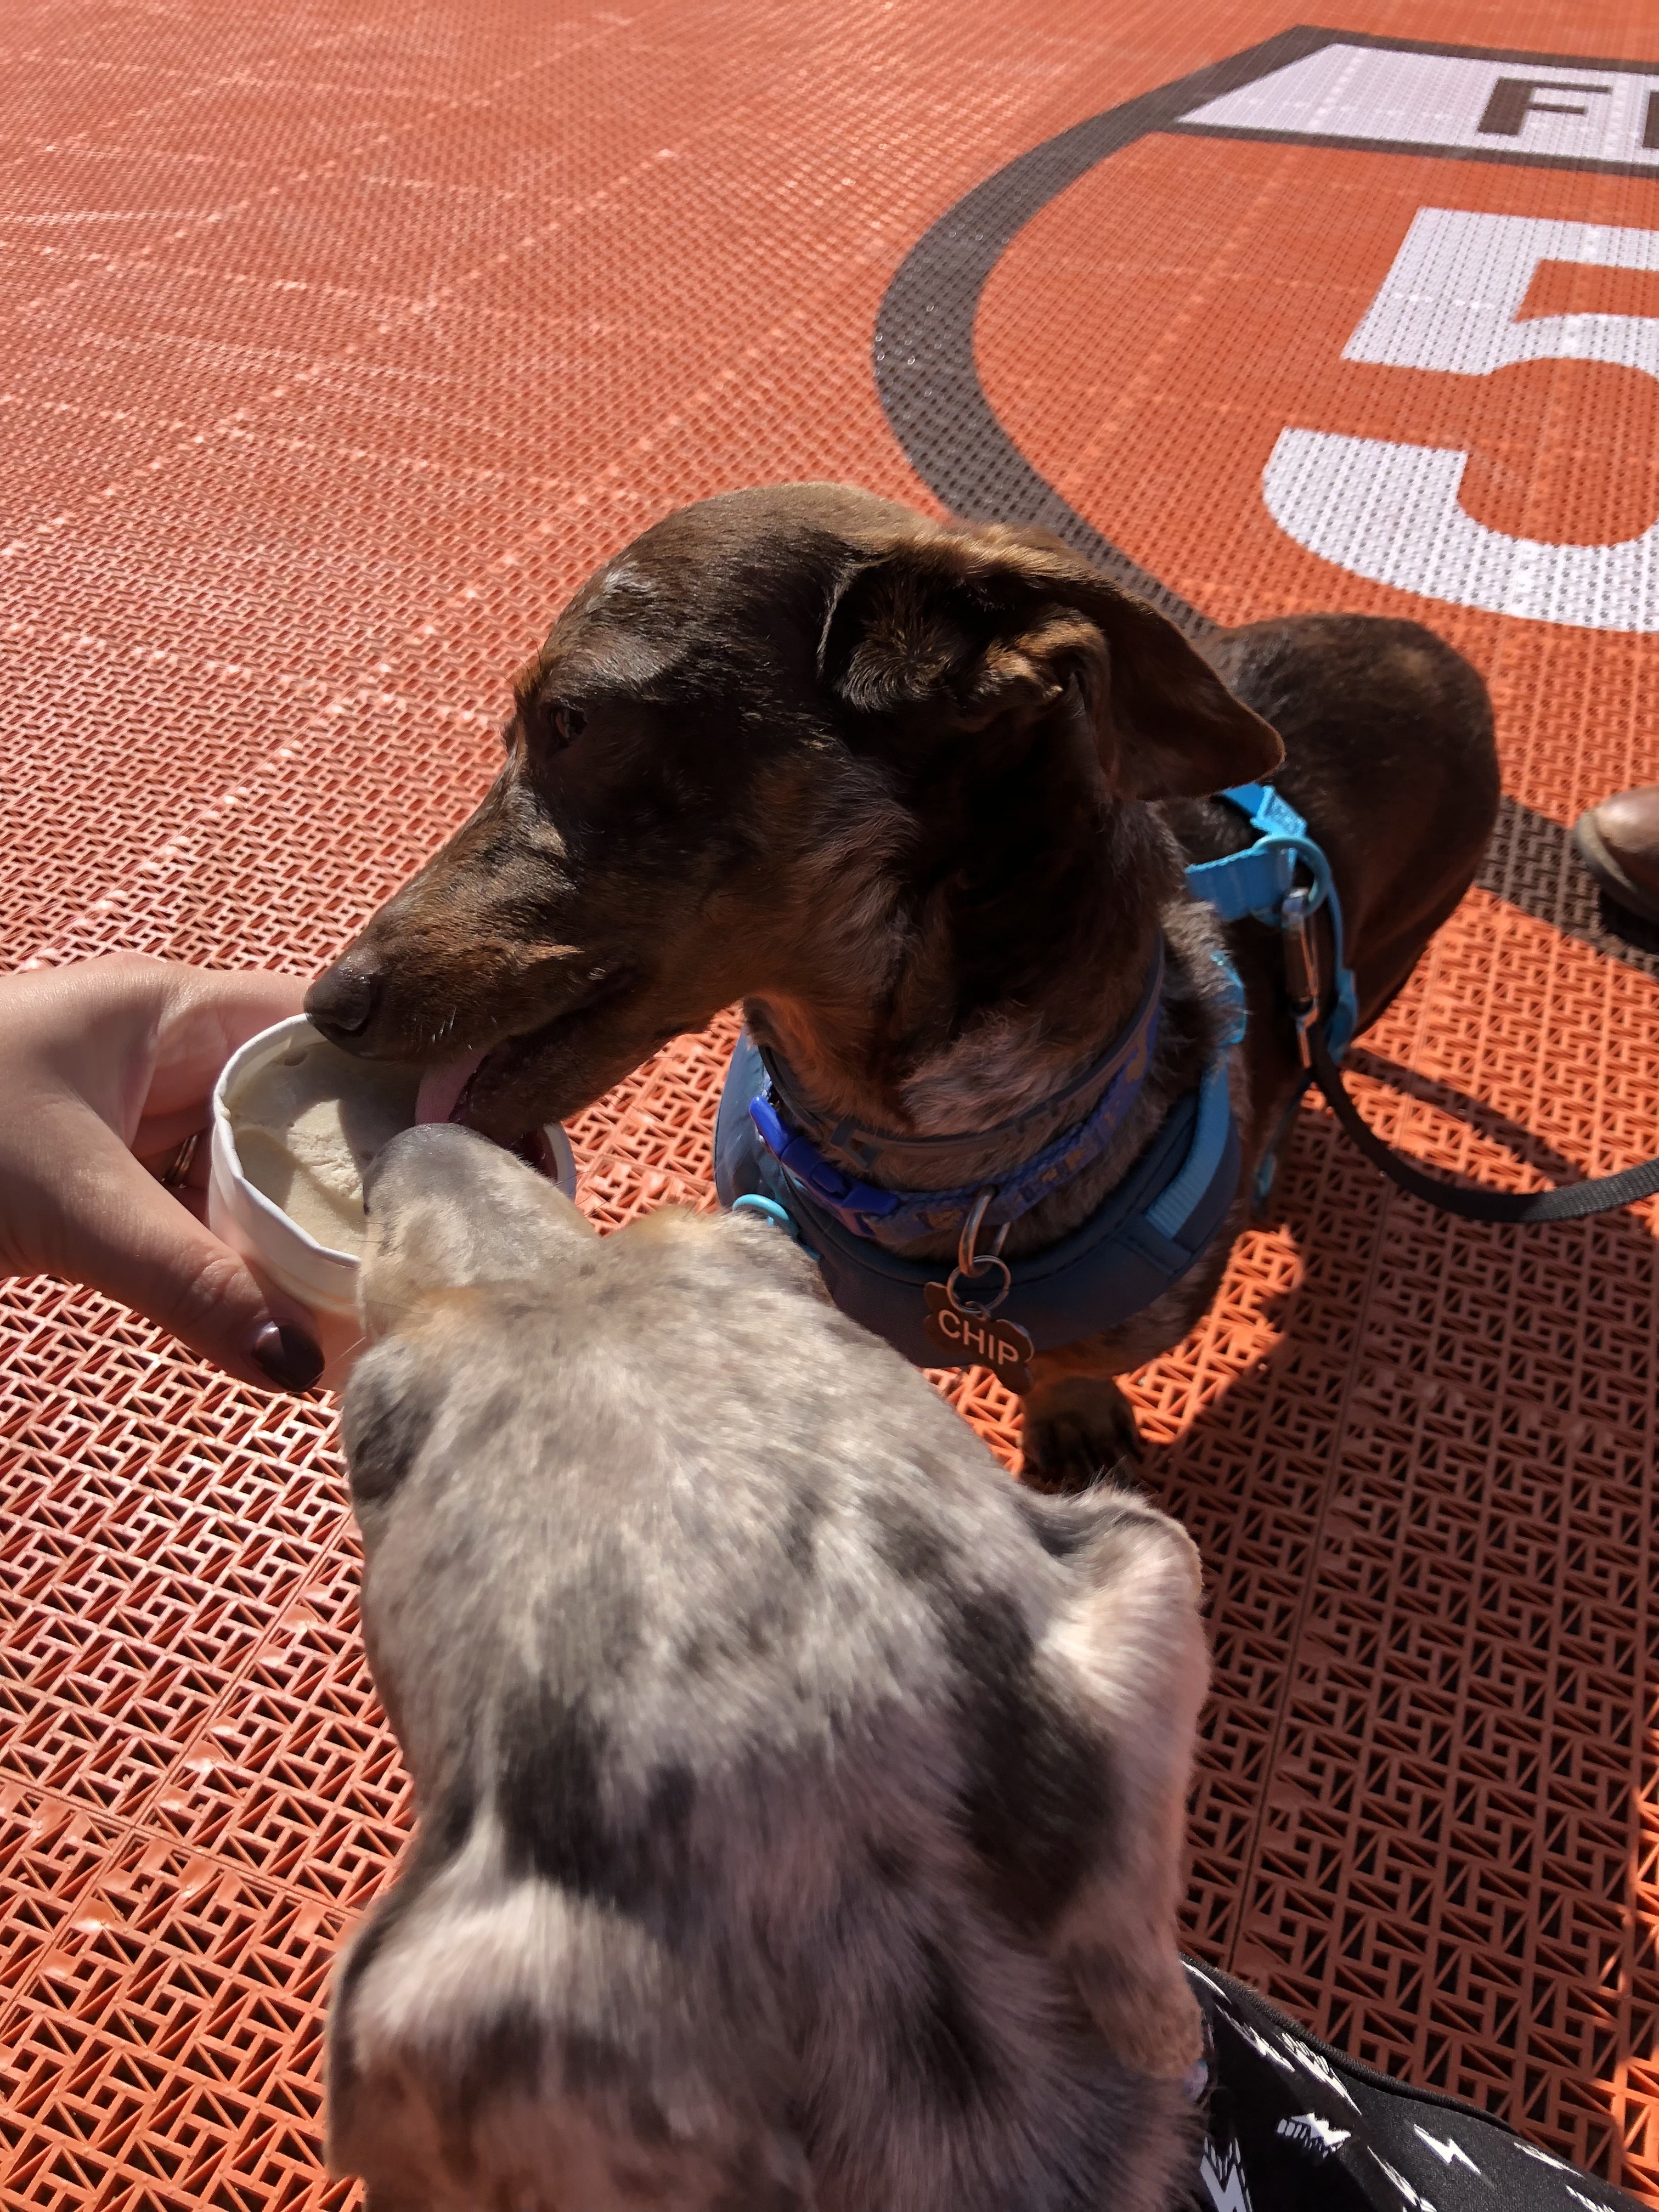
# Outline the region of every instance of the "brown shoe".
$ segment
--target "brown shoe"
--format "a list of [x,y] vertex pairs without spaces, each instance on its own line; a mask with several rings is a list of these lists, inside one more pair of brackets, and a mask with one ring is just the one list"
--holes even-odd
[[1659,784],[1622,792],[1602,801],[1581,817],[1572,834],[1575,845],[1586,867],[1613,902],[1649,921],[1659,923]]

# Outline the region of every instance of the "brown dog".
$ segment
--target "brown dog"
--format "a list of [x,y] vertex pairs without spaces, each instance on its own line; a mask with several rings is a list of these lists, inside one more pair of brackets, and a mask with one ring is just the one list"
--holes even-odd
[[[1499,793],[1490,708],[1479,675],[1419,625],[1350,616],[1289,617],[1230,633],[1209,665],[1171,624],[1040,532],[944,526],[854,489],[809,484],[734,494],[674,513],[605,565],[576,596],[518,685],[502,773],[478,810],[312,988],[311,1017],[338,1043],[368,1055],[452,1061],[428,1103],[502,1139],[589,1104],[668,1038],[741,999],[750,1032],[816,1116],[906,1139],[986,1132],[921,1188],[997,1182],[1085,1111],[1073,1080],[1130,1021],[1162,941],[1166,961],[1157,1040],[1136,1100],[1102,1157],[1011,1224],[1006,1257],[1042,1253],[1099,1209],[1203,1073],[1225,1031],[1215,954],[1225,943],[1245,982],[1250,1021],[1230,1072],[1244,1171],[1222,1230],[1176,1284],[1130,1321],[1038,1352],[1024,1406],[1026,1471],[1043,1485],[1078,1486],[1139,1448],[1116,1376],[1177,1343],[1212,1297],[1247,1210],[1249,1180],[1294,1093],[1300,1072],[1276,931],[1249,920],[1227,928],[1186,890],[1182,866],[1249,843],[1243,817],[1206,795],[1270,774],[1325,848],[1340,891],[1363,1028],[1391,1000],[1478,868]],[[955,1228],[905,1248],[909,1261],[950,1255]]]

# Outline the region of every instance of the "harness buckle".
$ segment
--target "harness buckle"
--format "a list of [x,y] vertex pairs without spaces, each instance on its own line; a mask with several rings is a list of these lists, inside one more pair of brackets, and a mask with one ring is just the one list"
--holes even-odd
[[1309,890],[1297,886],[1287,894],[1280,907],[1279,920],[1283,937],[1286,988],[1293,1009],[1299,1054],[1304,1068],[1311,1069],[1313,1064],[1310,1033],[1319,1016],[1323,995],[1317,946],[1308,926],[1314,906]]

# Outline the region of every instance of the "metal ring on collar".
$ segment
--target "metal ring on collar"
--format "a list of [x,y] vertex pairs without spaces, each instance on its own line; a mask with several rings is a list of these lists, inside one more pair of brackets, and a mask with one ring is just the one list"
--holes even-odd
[[[952,1270],[946,1285],[947,1296],[958,1310],[983,1320],[1007,1297],[1012,1281],[1011,1269],[999,1255],[1010,1224],[1001,1224],[993,1251],[982,1254],[976,1251],[977,1238],[988,1209],[995,1194],[994,1186],[986,1185],[979,1190],[963,1222],[958,1243],[957,1267]],[[974,1279],[992,1266],[1001,1270],[1002,1288],[986,1304],[958,1297],[957,1283],[963,1279]]]
[[1002,1285],[994,1297],[982,1303],[958,1295],[957,1285],[965,1272],[958,1267],[952,1270],[946,1284],[947,1297],[957,1310],[978,1319],[985,1319],[1007,1297],[1012,1278],[1008,1263],[995,1254],[979,1255],[979,1264],[973,1273],[976,1275],[990,1267],[1000,1269],[1002,1276]]
[[1292,853],[1308,869],[1313,878],[1309,912],[1316,911],[1332,894],[1334,886],[1329,861],[1322,848],[1310,837],[1283,833],[1272,833],[1260,838],[1251,851],[1284,850]]
[[980,1272],[975,1249],[977,1237],[988,1206],[994,1195],[994,1186],[986,1185],[978,1191],[963,1220],[958,1243],[957,1271],[971,1276]]
[[995,1187],[987,1185],[977,1193],[966,1217],[959,1237],[957,1262],[959,1271],[969,1276],[977,1274],[982,1258],[1000,1255],[1012,1222],[1005,1222],[1000,1225],[988,1256],[976,1251],[977,1238],[988,1209],[996,1194]]

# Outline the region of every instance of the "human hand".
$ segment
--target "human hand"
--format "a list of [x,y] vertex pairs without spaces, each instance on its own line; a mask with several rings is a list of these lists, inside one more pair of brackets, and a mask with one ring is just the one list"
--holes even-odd
[[[304,980],[268,973],[209,971],[132,955],[115,955],[70,966],[0,975],[0,1276],[48,1273],[103,1291],[149,1317],[242,1382],[300,1390],[317,1381],[322,1352],[290,1312],[276,1311],[242,1260],[205,1226],[211,1091],[224,1064],[246,1038],[301,1010]],[[191,1134],[204,1136],[176,1188],[158,1180]]]

